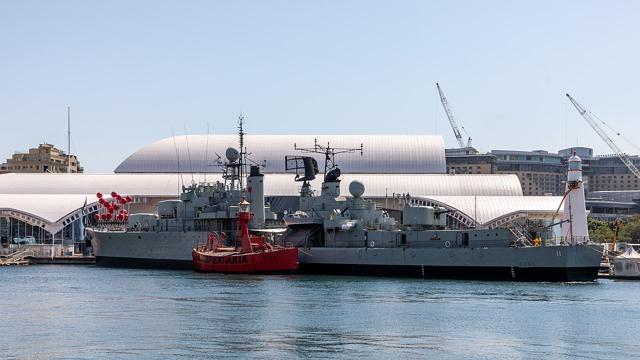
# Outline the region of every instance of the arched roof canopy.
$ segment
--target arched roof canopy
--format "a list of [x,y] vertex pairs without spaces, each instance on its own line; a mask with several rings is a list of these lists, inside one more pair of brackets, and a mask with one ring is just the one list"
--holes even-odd
[[41,227],[50,233],[55,234],[71,222],[80,218],[82,208],[86,199],[87,202],[86,211],[91,212],[97,210],[97,202],[95,201],[95,195],[75,194],[0,194],[0,215],[17,219],[33,226]]
[[[87,213],[94,211],[97,206],[96,192],[107,194],[114,191],[124,195],[155,197],[174,197],[178,195],[181,187],[181,178],[187,183],[205,181],[205,174],[184,174],[180,176],[176,174],[28,174],[12,173],[0,175],[0,211],[4,215],[18,218],[35,226],[44,227],[51,233],[57,232],[70,222],[78,219],[82,205],[87,201]],[[504,174],[496,175],[396,174],[346,174],[342,176],[341,196],[350,196],[348,189],[351,181],[358,180],[365,184],[365,197],[374,198],[391,198],[395,195],[427,194],[436,200],[445,197],[458,198],[452,195],[483,196],[523,198],[518,176]],[[264,179],[265,187],[265,195],[275,197],[281,196],[290,197],[298,196],[301,184],[294,181],[294,174],[267,174]],[[221,179],[221,174],[206,174],[206,179],[209,183]],[[319,192],[322,181],[320,177],[311,182],[312,189]]]
[[[0,175],[0,192],[15,194],[94,194],[99,191],[105,193],[115,191],[121,194],[137,196],[178,196],[182,179],[187,184],[193,182],[201,182],[205,180],[205,174],[184,174],[180,176],[176,174],[14,174]],[[391,197],[395,194],[451,196],[455,195],[482,196],[522,196],[522,190],[517,176],[510,174],[481,175],[415,174],[343,174],[341,178],[341,195],[349,196],[348,188],[351,181],[358,180],[365,184],[365,197]],[[294,181],[294,174],[267,174],[264,179],[266,196],[298,196],[301,184]],[[311,182],[312,189],[319,192],[322,180],[320,176]],[[220,174],[206,174],[207,182],[222,180]],[[89,201],[95,200],[95,195],[91,195]]]
[[412,203],[418,205],[437,205],[453,211],[448,215],[467,227],[492,228],[500,227],[521,218],[540,219],[550,220],[554,218],[562,219],[563,208],[559,206],[563,197],[555,196],[412,196]]
[[[362,157],[359,152],[340,154],[335,158],[343,173],[408,174],[446,174],[446,165],[443,138],[438,135],[250,135],[245,137],[245,145],[253,161],[266,164],[264,173],[284,173],[284,155],[302,155],[303,153],[294,149],[294,143],[299,147],[312,148],[316,139],[321,146],[329,143],[334,147],[357,148],[362,144],[364,149]],[[115,169],[115,173],[136,173],[221,172],[221,167],[217,165],[218,154],[223,158],[227,147],[238,147],[238,135],[190,135],[166,138],[147,145],[133,153]],[[320,167],[324,166],[324,156],[317,154],[303,154],[315,157]]]

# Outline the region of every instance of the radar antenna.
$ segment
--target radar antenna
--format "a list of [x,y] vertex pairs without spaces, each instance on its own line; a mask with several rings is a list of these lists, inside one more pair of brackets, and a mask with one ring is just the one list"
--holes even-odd
[[325,158],[325,163],[324,172],[325,178],[328,173],[336,169],[338,169],[338,165],[335,160],[336,155],[344,153],[348,153],[359,152],[362,157],[363,153],[363,145],[361,142],[360,147],[356,148],[342,148],[332,147],[328,141],[326,146],[322,145],[318,143],[317,139],[314,139],[314,147],[310,148],[305,148],[299,147],[294,142],[294,149],[300,151],[304,153],[310,153],[323,154]]
[[[317,139],[314,139],[314,146],[311,148],[305,148],[299,147],[294,142],[294,149],[306,153],[323,154],[325,158],[324,175],[323,182],[340,182],[339,178],[341,173],[335,160],[336,155],[344,153],[360,152],[361,157],[363,154],[363,144],[361,143],[359,148],[340,148],[332,147],[328,142],[326,146],[318,144]],[[302,197],[312,196],[313,192],[310,188],[310,181],[315,179],[315,175],[319,173],[318,166],[316,159],[310,156],[289,155],[285,157],[285,170],[295,170],[296,174],[295,181],[299,181],[303,182],[300,192]],[[298,172],[304,168],[304,176]]]

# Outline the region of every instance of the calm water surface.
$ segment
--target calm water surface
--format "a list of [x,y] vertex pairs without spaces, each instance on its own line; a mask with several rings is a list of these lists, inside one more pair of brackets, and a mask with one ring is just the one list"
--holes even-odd
[[614,359],[636,357],[640,332],[640,282],[608,281],[565,284],[455,281],[316,276],[252,276],[201,274],[188,271],[172,271],[100,268],[91,266],[39,266],[0,268],[1,346],[0,358],[18,359],[221,358],[394,358],[437,357],[441,359],[499,358],[505,359],[558,358]]

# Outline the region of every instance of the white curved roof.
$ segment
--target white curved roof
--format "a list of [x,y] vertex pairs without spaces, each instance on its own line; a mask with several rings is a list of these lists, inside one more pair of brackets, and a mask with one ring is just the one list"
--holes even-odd
[[[0,193],[11,194],[94,194],[99,191],[105,193],[115,191],[121,194],[147,196],[177,196],[180,188],[180,176],[176,174],[24,174],[13,173],[0,175]],[[445,174],[342,174],[342,195],[348,196],[348,186],[351,181],[358,180],[365,184],[365,197],[382,197],[397,194],[451,196],[457,195],[482,196],[522,196],[521,186],[516,175],[508,174],[481,175],[473,174],[449,175]],[[298,196],[301,183],[295,182],[293,174],[266,174],[265,179],[265,196]],[[313,190],[319,191],[322,177],[320,176],[311,182]],[[207,181],[212,182],[221,179],[221,174],[207,174]],[[204,180],[204,174],[195,174],[193,178],[196,183]],[[190,174],[182,174],[185,183],[190,183],[192,178]]]
[[[48,231],[57,232],[68,222],[78,218],[80,209],[86,198],[89,208],[96,205],[96,192],[109,194],[112,190],[124,195],[170,197],[179,195],[181,182],[179,174],[31,174],[12,173],[0,175],[0,212],[38,226],[44,226]],[[524,199],[517,175],[503,174],[491,175],[401,174],[346,174],[342,176],[341,196],[349,196],[348,186],[351,181],[358,180],[365,184],[365,197],[391,197],[395,194],[408,194],[415,197],[415,194],[429,195],[434,199],[445,201],[465,197],[456,195],[467,195],[472,199],[474,195],[483,195],[497,198],[506,197],[513,201]],[[266,196],[298,196],[301,184],[294,181],[294,174],[267,174],[264,179]],[[221,179],[221,174],[206,174],[207,181],[212,182]],[[319,192],[322,177],[320,175],[312,184],[312,189]],[[200,182],[204,180],[205,174],[193,174],[193,181]],[[182,174],[185,183],[190,183],[192,178],[191,174]],[[454,203],[466,210],[461,204]]]
[[84,203],[86,197],[90,203],[95,201],[95,194],[90,195],[82,194],[32,194],[28,195],[20,194],[0,194],[0,210],[9,210],[18,211],[25,214],[28,214],[45,222],[54,223],[71,213],[81,208]]
[[[562,199],[560,196],[418,196],[413,199],[419,199],[429,203],[441,205],[449,209],[459,211],[463,217],[470,222],[474,222],[481,227],[493,227],[498,226],[515,218],[527,215],[531,217],[551,219],[557,211]],[[561,206],[556,219],[561,219],[563,211]]]
[[[295,145],[308,148],[313,147],[315,138],[322,146],[330,142],[332,147],[358,148],[362,143],[364,149],[362,157],[359,152],[339,154],[336,159],[343,173],[356,173],[441,174],[446,173],[446,165],[443,138],[438,135],[247,135],[244,141],[251,159],[258,163],[266,160],[265,173],[284,173],[284,155],[302,155],[300,151],[293,150]],[[134,173],[221,172],[221,167],[211,165],[216,164],[217,154],[223,157],[228,147],[238,147],[238,135],[190,135],[175,137],[175,146],[173,137],[163,139],[143,147],[128,157],[115,169],[115,173]],[[320,167],[324,167],[324,159],[322,155],[314,154],[304,154],[315,156]],[[179,155],[179,163],[176,151],[176,147]]]
[[0,194],[0,215],[9,216],[20,220],[31,225],[41,227],[52,234],[58,232],[71,221],[76,220],[80,218],[80,210],[83,206],[86,200],[88,202],[87,207],[95,206],[95,195],[77,194]]
[[179,193],[179,185],[178,175],[174,174],[68,174],[62,173],[42,174],[8,173],[0,176],[0,193],[11,194],[94,194],[98,192],[108,193],[115,191],[121,194],[147,196],[173,196]]
[[[522,188],[516,175],[509,174],[487,175],[410,174],[406,175],[400,174],[345,174],[340,177],[341,181],[341,196],[350,196],[348,189],[350,182],[354,180],[360,180],[365,186],[364,197],[390,197],[394,194],[408,194],[412,196],[416,194],[438,195],[442,196],[467,195],[522,196]],[[301,184],[294,182],[290,174],[270,174],[265,177],[265,195],[297,195]],[[322,180],[320,177],[311,182],[312,189],[319,191]]]

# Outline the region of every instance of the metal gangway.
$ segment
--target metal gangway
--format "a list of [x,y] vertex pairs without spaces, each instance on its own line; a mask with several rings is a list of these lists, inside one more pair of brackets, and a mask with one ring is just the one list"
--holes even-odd
[[30,262],[29,257],[33,256],[32,251],[28,250],[20,250],[6,255],[0,256],[0,266],[19,265],[29,265]]

